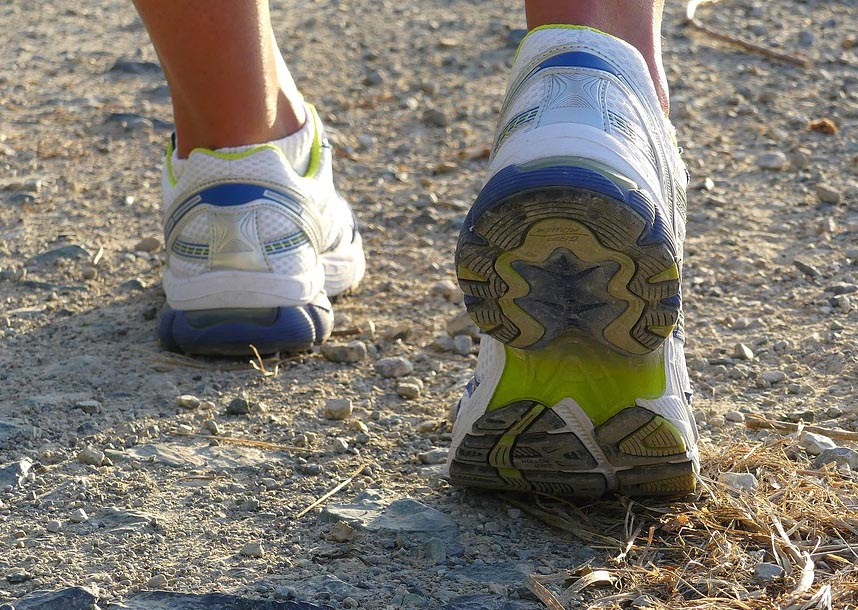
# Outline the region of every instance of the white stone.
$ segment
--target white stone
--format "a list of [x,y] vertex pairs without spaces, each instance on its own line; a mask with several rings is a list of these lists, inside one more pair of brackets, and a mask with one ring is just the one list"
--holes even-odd
[[803,431],[799,440],[799,446],[811,455],[818,455],[827,449],[834,449],[838,445],[831,439],[823,435],[805,431]]
[[718,481],[733,490],[741,492],[752,492],[758,489],[759,483],[755,476],[749,473],[740,473],[727,472],[719,474]]
[[83,523],[87,522],[89,518],[84,509],[79,508],[74,511],[70,514],[69,520],[73,523]]

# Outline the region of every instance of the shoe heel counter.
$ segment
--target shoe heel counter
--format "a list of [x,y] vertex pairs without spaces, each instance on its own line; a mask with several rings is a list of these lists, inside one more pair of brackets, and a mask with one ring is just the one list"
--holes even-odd
[[202,212],[208,216],[210,230],[210,252],[209,265],[211,270],[216,271],[236,270],[241,271],[271,271],[259,234],[258,221],[258,211],[254,208],[244,210],[242,206],[237,209],[226,209],[210,208]]

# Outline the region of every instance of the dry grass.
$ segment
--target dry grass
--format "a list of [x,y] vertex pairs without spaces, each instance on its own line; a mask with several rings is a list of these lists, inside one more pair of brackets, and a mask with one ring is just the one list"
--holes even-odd
[[[795,436],[774,438],[765,443],[740,443],[726,448],[704,448],[701,498],[696,501],[657,506],[630,501],[606,501],[584,507],[548,497],[534,502],[509,501],[552,526],[568,531],[611,557],[604,566],[586,565],[558,575],[531,577],[531,590],[552,610],[571,608],[647,608],[679,610],[726,609],[749,610],[767,609],[858,608],[858,512],[858,476],[847,469],[811,470],[809,457],[797,449]],[[755,474],[760,484],[756,493],[737,493],[716,482],[721,472],[749,472]],[[753,571],[760,562],[779,564],[784,570],[784,577],[768,582],[758,581]]]

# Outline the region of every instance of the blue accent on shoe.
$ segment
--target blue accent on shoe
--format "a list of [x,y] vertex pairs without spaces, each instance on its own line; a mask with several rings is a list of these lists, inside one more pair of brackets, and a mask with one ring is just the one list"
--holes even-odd
[[677,294],[661,301],[662,304],[671,309],[679,309],[681,306],[681,294]]
[[500,204],[508,197],[532,190],[539,191],[549,190],[553,188],[576,188],[589,190],[625,203],[644,219],[646,227],[639,241],[641,245],[656,243],[665,244],[676,257],[675,247],[666,226],[657,211],[654,203],[644,191],[634,190],[625,193],[613,182],[595,170],[569,165],[558,165],[529,169],[514,165],[505,168],[499,172],[484,186],[466,218],[461,234],[470,233],[475,221],[487,210]]
[[603,59],[593,54],[581,51],[571,51],[553,56],[540,63],[536,69],[537,71],[542,69],[556,67],[578,67],[594,69],[604,71],[619,77],[621,75],[615,67]]
[[231,207],[243,205],[256,200],[264,199],[275,205],[286,207],[298,214],[302,213],[302,205],[288,194],[269,187],[243,183],[226,183],[213,186],[195,193],[187,198],[175,208],[165,226],[164,234],[167,239],[181,219],[193,209],[199,205],[209,205],[219,207]]
[[333,314],[331,310],[311,303],[303,306],[260,309],[234,309],[191,311],[174,310],[167,305],[163,308],[158,325],[158,334],[160,342],[165,349],[199,355],[228,356],[252,355],[249,345],[254,345],[260,353],[267,354],[278,352],[291,353],[306,351],[329,337],[333,327]]

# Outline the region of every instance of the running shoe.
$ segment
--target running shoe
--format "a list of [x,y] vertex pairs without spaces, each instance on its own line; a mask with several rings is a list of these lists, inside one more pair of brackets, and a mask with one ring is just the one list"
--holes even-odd
[[601,32],[582,27],[548,26],[534,30],[521,43],[502,110],[487,180],[464,223],[456,250],[456,269],[468,311],[483,333],[477,369],[459,404],[448,465],[453,484],[563,496],[600,496],[611,491],[626,495],[684,495],[694,491],[699,467],[696,429],[690,408],[691,392],[685,363],[680,280],[688,176],[676,145],[673,128],[664,117],[644,59],[633,46]]
[[364,275],[365,261],[357,223],[348,204],[335,191],[332,173],[332,150],[315,109],[307,105],[307,115],[316,130],[307,173],[298,176],[276,143],[220,150],[195,149],[176,172],[173,154],[174,140],[168,149],[163,178],[166,261],[163,284],[167,299],[158,324],[159,339],[167,349],[202,355],[248,355],[252,345],[261,353],[304,351],[328,338],[333,327],[333,311],[329,298],[355,288]]

